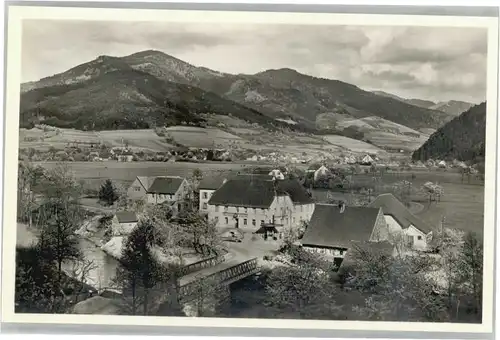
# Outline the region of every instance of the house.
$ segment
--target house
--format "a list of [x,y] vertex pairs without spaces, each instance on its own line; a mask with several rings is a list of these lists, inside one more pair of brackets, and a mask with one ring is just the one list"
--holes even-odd
[[321,165],[314,173],[314,181],[316,181],[322,178],[324,178],[330,174],[330,170],[324,165]]
[[219,189],[214,192],[208,202],[208,217],[216,223],[217,227],[224,228],[230,227],[239,228],[245,231],[254,232],[258,230],[260,226],[266,223],[275,224],[281,232],[286,228],[290,227],[294,222],[298,224],[301,219],[307,219],[314,210],[314,205],[306,190],[295,180],[274,180],[264,177],[247,175],[245,176],[237,176],[226,181]]
[[361,159],[360,164],[363,165],[370,165],[374,163],[374,162],[373,158],[369,155],[366,155]]
[[129,162],[133,161],[133,155],[131,154],[120,154],[122,155],[117,155],[117,158],[118,162]]
[[389,235],[387,235],[389,241],[394,242],[401,240],[400,244],[406,247],[417,250],[426,250],[430,241],[432,238],[432,228],[426,223],[411,213],[396,197],[389,193],[378,196],[369,206],[373,208],[382,208],[388,228]]
[[438,165],[439,168],[446,168],[447,166],[446,162],[444,160],[440,160],[442,161],[439,161],[437,165]]
[[345,204],[336,205],[330,204],[316,204],[315,210],[300,242],[304,250],[324,255],[325,257],[333,260],[337,266],[340,266],[345,255],[355,242],[373,242],[384,241],[380,237],[387,228],[382,209],[378,208],[362,207],[346,207]]
[[177,210],[180,210],[183,202],[189,197],[190,193],[189,185],[186,179],[178,176],[166,176],[148,177],[138,176],[129,188],[128,193],[129,198],[133,200],[138,200],[142,199],[146,201],[146,203],[153,204],[157,204],[167,202],[173,204],[177,203]]
[[285,175],[283,173],[280,169],[273,169],[267,174],[275,179],[279,180],[283,180],[285,179]]
[[222,176],[216,177],[209,177],[202,179],[198,187],[199,195],[199,212],[208,212],[208,202],[215,191],[221,187],[227,180],[227,178]]
[[114,236],[122,236],[130,234],[135,227],[137,226],[138,222],[138,218],[134,212],[126,211],[120,211],[115,214],[112,220],[111,227],[113,237]]
[[344,164],[347,164],[352,165],[356,163],[356,158],[353,156],[352,155],[344,157]]

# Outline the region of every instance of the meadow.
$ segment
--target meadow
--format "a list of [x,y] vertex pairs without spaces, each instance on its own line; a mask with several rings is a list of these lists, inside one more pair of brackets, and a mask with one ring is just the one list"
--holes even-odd
[[[422,206],[415,214],[434,228],[439,228],[443,217],[445,218],[445,227],[455,228],[463,230],[476,232],[481,235],[483,234],[484,216],[484,185],[480,180],[472,179],[470,185],[465,178],[462,184],[461,175],[453,171],[431,170],[420,170],[413,171],[386,173],[380,179],[380,188],[386,187],[403,180],[410,181],[415,190],[411,198],[412,201]],[[444,194],[439,202],[429,202],[429,199],[420,189],[424,183],[429,181],[434,182],[442,186],[444,190]],[[353,183],[358,186],[361,185],[373,185],[373,175],[353,175]],[[324,200],[326,196],[325,190],[316,190],[315,195],[319,200]],[[347,196],[340,192],[333,192],[332,195],[335,199],[341,199]],[[373,193],[373,198],[379,194],[384,193],[384,188],[379,191]]]

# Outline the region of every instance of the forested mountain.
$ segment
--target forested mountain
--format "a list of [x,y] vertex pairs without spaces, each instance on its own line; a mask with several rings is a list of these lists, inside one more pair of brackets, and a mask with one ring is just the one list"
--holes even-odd
[[455,159],[463,161],[479,162],[483,160],[485,156],[486,113],[486,101],[471,108],[452,120],[432,134],[426,143],[413,153],[413,160],[442,159],[448,160]]
[[294,128],[321,129],[318,120],[326,114],[342,114],[344,119],[376,116],[414,129],[439,127],[449,120],[449,116],[443,112],[420,107],[386,96],[363,90],[354,85],[336,80],[318,78],[303,74],[291,69],[269,70],[252,75],[233,75],[195,66],[159,51],[143,51],[124,57],[101,56],[92,61],[75,67],[65,72],[33,82],[22,84],[21,109],[21,126],[26,126],[36,122],[81,128],[102,129],[146,127],[156,123],[198,120],[198,113],[232,114],[247,121],[267,125],[280,124],[284,121],[294,122]]

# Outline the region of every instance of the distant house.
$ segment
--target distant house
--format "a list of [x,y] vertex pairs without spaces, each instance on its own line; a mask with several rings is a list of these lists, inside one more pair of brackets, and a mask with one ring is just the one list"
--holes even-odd
[[132,154],[128,154],[126,155],[119,155],[117,156],[117,160],[120,162],[132,162],[133,160],[133,156]]
[[282,232],[284,228],[290,227],[294,222],[299,224],[299,219],[308,219],[314,210],[314,204],[304,188],[296,180],[274,180],[263,177],[245,176],[238,176],[228,180],[217,190],[213,193],[207,204],[209,219],[214,221],[218,227],[231,227],[253,232],[258,230],[264,223],[273,224]]
[[344,164],[347,164],[352,165],[356,163],[356,159],[355,157],[351,155],[352,156],[348,156],[344,157]]
[[268,175],[273,177],[274,179],[283,180],[285,179],[285,175],[283,173],[280,169],[272,169],[268,174]]
[[447,167],[447,163],[443,160],[442,160],[440,161],[439,161],[437,165],[438,165],[439,168],[445,168]]
[[202,212],[208,212],[208,202],[214,192],[218,189],[225,183],[227,179],[221,175],[217,177],[207,177],[203,179],[200,183],[198,187],[199,193],[199,210]]
[[382,208],[388,228],[389,233],[386,238],[392,242],[402,241],[401,245],[416,250],[426,250],[432,237],[432,228],[426,223],[414,215],[395,197],[391,193],[379,195],[369,206],[371,208]]
[[183,202],[190,196],[190,189],[186,179],[178,176],[168,176],[146,177],[138,176],[129,188],[128,191],[128,196],[133,200],[143,199],[150,204],[158,204],[168,202],[173,205],[177,203],[176,209],[180,210]]
[[314,180],[316,181],[320,179],[321,178],[323,178],[330,174],[330,170],[324,165],[321,165],[314,173]]
[[369,155],[366,155],[361,159],[360,164],[363,165],[372,165],[374,162],[373,158]]
[[368,241],[373,242],[384,241],[380,237],[387,228],[382,209],[378,208],[362,207],[347,207],[343,204],[338,205],[328,204],[316,204],[315,210],[300,242],[304,250],[324,255],[334,261],[337,266],[340,266],[344,257],[354,243]]
[[134,212],[126,211],[120,211],[115,214],[112,220],[111,228],[113,236],[122,236],[130,234],[135,227],[137,226],[138,222],[138,218]]

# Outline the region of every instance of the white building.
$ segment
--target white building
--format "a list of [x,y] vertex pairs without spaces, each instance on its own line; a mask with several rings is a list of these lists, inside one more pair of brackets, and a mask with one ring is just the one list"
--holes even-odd
[[138,218],[134,212],[126,211],[120,211],[115,214],[112,220],[111,227],[113,237],[114,236],[124,236],[129,235],[132,231],[138,224]]
[[427,224],[414,215],[395,197],[391,194],[381,194],[368,206],[375,208],[382,208],[388,228],[388,235],[384,236],[391,242],[398,243],[402,246],[416,250],[426,250],[430,241],[432,238],[432,228]]
[[314,173],[314,180],[317,181],[317,180],[326,176],[331,173],[330,172],[330,171],[325,165],[321,165]]
[[369,155],[365,155],[361,160],[360,164],[361,163],[363,165],[372,165],[370,164],[374,163],[374,159]]
[[174,206],[175,204],[177,211],[181,210],[181,206],[190,195],[191,191],[188,183],[186,179],[178,176],[168,176],[146,177],[138,176],[129,188],[128,193],[129,198],[133,200],[138,200],[142,199],[149,204],[158,204],[168,202]]
[[283,173],[280,169],[274,169],[268,173],[268,175],[273,177],[274,179],[283,180],[285,179],[285,175]]
[[202,179],[198,187],[199,197],[199,212],[208,212],[208,202],[212,196],[212,194],[224,184],[228,180],[224,177],[209,177]]
[[215,221],[217,226],[223,228],[238,228],[248,232],[256,232],[262,224],[272,223],[282,228],[300,224],[302,220],[308,221],[314,210],[314,202],[305,189],[296,180],[273,180],[258,176],[239,176],[226,181],[219,189],[214,192],[208,202],[208,213],[209,219]]

